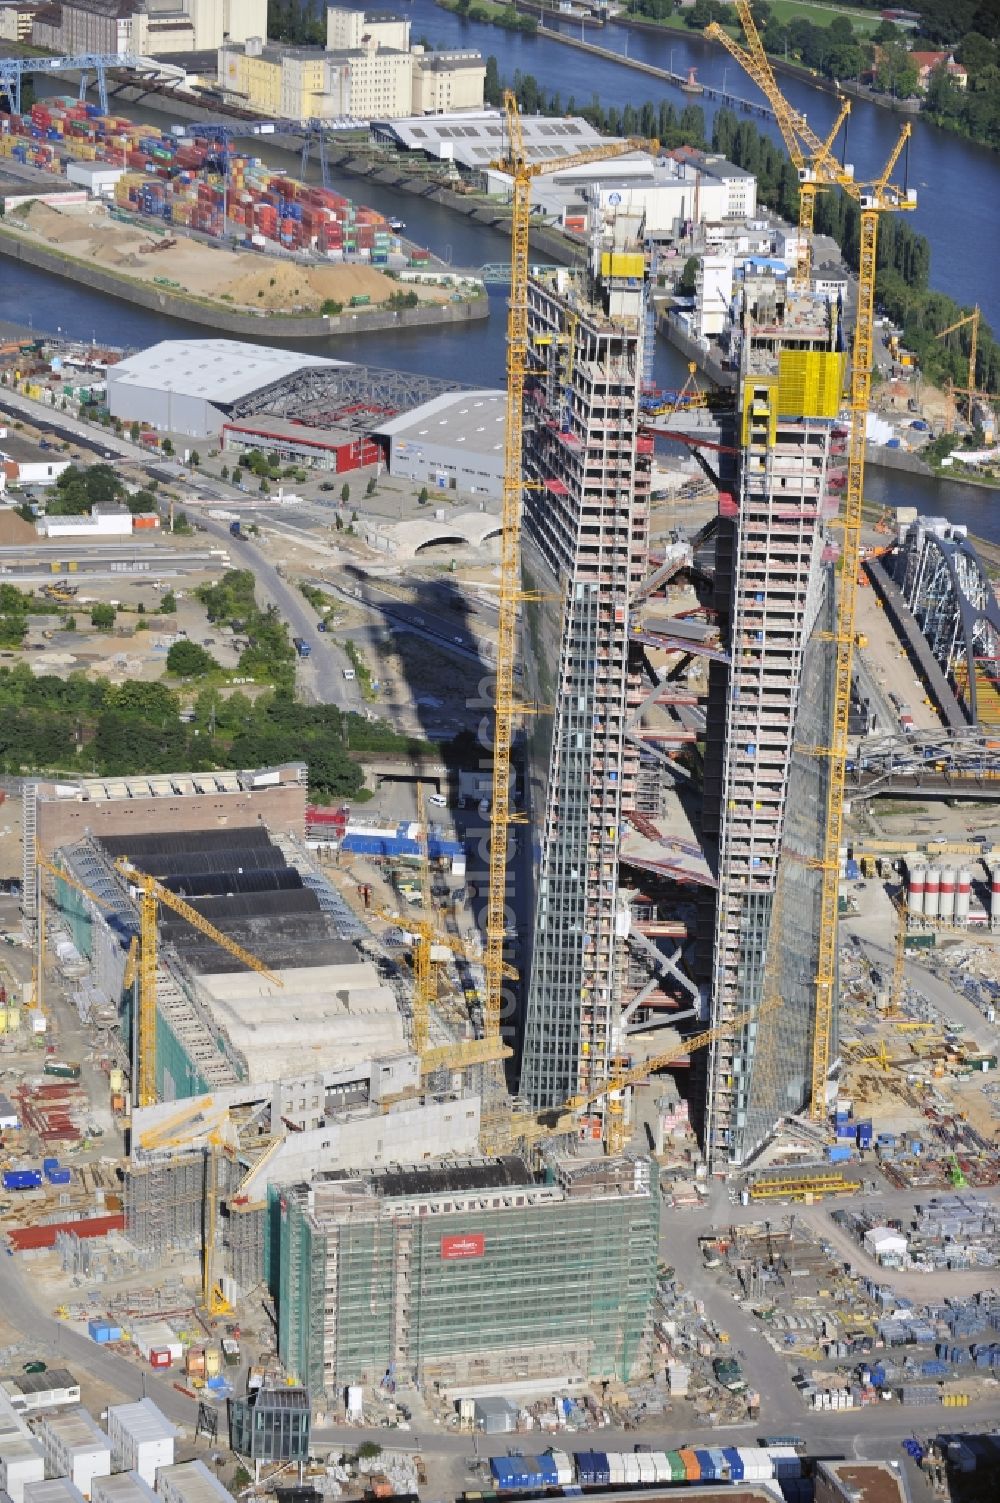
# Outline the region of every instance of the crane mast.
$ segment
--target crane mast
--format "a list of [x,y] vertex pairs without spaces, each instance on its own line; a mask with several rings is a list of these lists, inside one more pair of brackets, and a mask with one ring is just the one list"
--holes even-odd
[[818,1122],[826,1119],[826,1082],[833,1035],[839,925],[839,855],[843,831],[848,734],[862,518],[866,430],[873,363],[874,307],[878,226],[881,213],[916,208],[916,192],[890,184],[891,177],[913,127],[906,122],[878,180],[868,184],[854,182],[853,173],[838,166],[829,153],[836,131],[823,143],[781,93],[755,27],[748,0],[734,0],[749,43],[747,54],[713,24],[705,33],[728,48],[769,99],[800,177],[810,176],[814,186],[839,186],[859,204],[860,238],[857,303],[849,398],[850,421],[844,506],[839,522],[843,535],[839,590],[833,639],[835,659],[832,723],[829,745],[815,750],[828,759],[828,784],[820,868],[821,882],[814,1025],[811,1058],[811,1117]]

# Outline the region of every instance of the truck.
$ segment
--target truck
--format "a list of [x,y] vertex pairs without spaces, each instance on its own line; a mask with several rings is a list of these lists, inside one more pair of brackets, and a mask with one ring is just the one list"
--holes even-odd
[[238,519],[230,523],[229,530],[231,536],[235,539],[244,540],[244,535],[241,528],[241,523]]
[[293,644],[300,659],[304,659],[310,656],[311,652],[310,644],[301,637],[294,637]]

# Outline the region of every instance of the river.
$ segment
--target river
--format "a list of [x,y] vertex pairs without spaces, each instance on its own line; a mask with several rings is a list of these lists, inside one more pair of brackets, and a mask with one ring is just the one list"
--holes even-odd
[[[913,222],[932,244],[932,283],[965,304],[978,301],[995,326],[1000,327],[1000,278],[986,276],[1000,238],[1000,160],[996,155],[916,119],[910,157],[910,181],[920,196]],[[427,0],[413,0],[408,6],[415,41],[425,37],[435,47],[466,47],[497,55],[505,79],[521,69],[581,105],[593,96],[619,107],[668,94],[680,108],[692,100],[678,89],[609,61],[565,48],[556,42],[462,20]],[[183,334],[204,338],[206,330],[142,310],[37,271],[3,259],[0,263],[0,318],[23,322],[30,315],[39,328],[136,347]],[[301,344],[302,349],[371,364],[442,375],[467,384],[502,385],[504,375],[505,302],[502,289],[491,289],[491,318],[484,324],[459,328],[427,328]],[[408,234],[458,265],[473,266],[507,258],[505,237],[427,201],[333,173],[338,190],[407,221]],[[584,33],[599,44],[681,72],[694,65],[703,81],[752,97],[754,87],[722,50],[694,34],[665,29],[663,36],[612,25]],[[976,534],[1000,542],[1000,512],[991,493],[952,483],[869,467],[865,496],[876,503],[908,504],[967,523]],[[865,101],[854,101],[848,156],[860,177],[879,169],[899,131],[899,117]],[[782,88],[820,133],[833,119],[833,97],[798,80],[782,78]],[[685,361],[661,339],[657,342],[655,372],[659,385],[676,386],[685,378]],[[701,102],[710,126],[715,106],[705,98]],[[754,123],[777,134],[777,127],[754,116]],[[283,152],[277,160],[288,169],[293,159]],[[271,157],[273,148],[260,142],[255,148]],[[146,113],[128,105],[126,111],[140,117]]]

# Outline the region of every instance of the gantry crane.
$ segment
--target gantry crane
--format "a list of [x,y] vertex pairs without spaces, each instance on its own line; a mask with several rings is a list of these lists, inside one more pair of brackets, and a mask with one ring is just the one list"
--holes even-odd
[[[518,819],[511,807],[510,786],[512,728],[517,708],[514,685],[518,604],[526,598],[520,583],[520,546],[523,475],[523,412],[528,343],[529,240],[532,180],[543,174],[604,160],[659,144],[630,139],[543,163],[530,163],[526,154],[516,95],[509,89],[503,94],[507,131],[507,157],[491,165],[511,176],[511,276],[508,312],[506,370],[506,411],[501,524],[489,877],[484,965],[486,985],[483,1013],[484,1042],[499,1041],[505,979],[517,979],[504,954],[508,929],[507,876],[509,826]],[[492,1119],[502,1131],[504,1085],[497,1074],[487,1080],[483,1098],[487,1139]]]
[[758,86],[768,99],[799,180],[799,240],[795,279],[797,286],[808,286],[811,273],[812,238],[816,197],[824,186],[840,185],[846,187],[853,182],[853,171],[849,166],[838,164],[832,154],[833,145],[851,110],[851,101],[842,98],[838,116],[826,139],[822,140],[809,127],[804,115],[794,109],[779,89],[754,21],[749,0],[735,0],[735,8],[745,33],[749,50],[743,48],[715,21],[705,28],[705,36],[720,43]]
[[939,341],[969,325],[970,328],[970,342],[966,388],[954,388],[966,398],[967,408],[966,414],[969,424],[973,425],[973,408],[975,399],[980,394],[976,387],[976,374],[980,312],[980,306],[976,304],[972,313],[964,316],[936,334],[935,338]]
[[609,1156],[621,1155],[627,1143],[623,1092],[660,1070],[765,1016],[781,1007],[781,997],[775,996],[764,1000],[759,1007],[744,1012],[716,1027],[680,1040],[668,1050],[652,1057],[626,1070],[613,1074],[596,1089],[571,1096],[558,1106],[532,1115],[515,1113],[511,1120],[511,1139],[530,1145],[545,1137],[565,1133],[574,1129],[576,1115],[606,1096],[607,1104],[604,1119],[604,1143]]
[[161,903],[175,912],[228,953],[278,987],[283,987],[283,981],[255,956],[220,931],[190,905],[148,873],[140,872],[124,857],[116,860],[115,867],[129,883],[138,889],[140,922],[139,950],[138,1071],[137,1104],[141,1107],[154,1104],[157,1100],[156,1081],[157,956],[157,904]]
[[[844,508],[841,519],[843,543],[835,632],[835,677],[830,745],[817,750],[828,759],[828,786],[822,856],[818,863],[822,873],[816,994],[811,1070],[811,1116],[824,1122],[836,979],[838,932],[839,850],[842,838],[858,571],[860,559],[866,428],[873,358],[875,274],[879,216],[884,212],[916,209],[916,192],[889,182],[913,128],[906,122],[879,178],[872,183],[859,183],[830,158],[828,145],[820,141],[781,95],[754,24],[747,0],[734,0],[751,48],[750,55],[737,48],[738,60],[770,100],[797,167],[796,149],[805,166],[801,146],[793,147],[789,131],[811,152],[810,168],[819,183],[838,185],[858,203],[861,223],[857,303],[849,402],[851,414]],[[710,27],[707,34],[720,41],[719,33]]]

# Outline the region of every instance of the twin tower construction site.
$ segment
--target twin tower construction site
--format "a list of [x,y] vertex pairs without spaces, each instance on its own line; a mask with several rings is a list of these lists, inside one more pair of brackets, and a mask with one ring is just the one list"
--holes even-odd
[[[571,1374],[629,1380],[645,1362],[659,1247],[659,1190],[643,1079],[689,1115],[711,1174],[726,1176],[809,1101],[827,762],[809,752],[829,735],[835,549],[826,530],[845,474],[843,329],[835,302],[794,288],[770,266],[747,272],[741,289],[739,401],[716,417],[717,510],[695,535],[650,535],[653,444],[641,398],[647,286],[638,228],[619,220],[584,268],[534,276],[527,290],[522,455],[520,654],[527,696],[552,711],[532,717],[511,780],[533,823],[516,966],[523,1014],[519,1081],[499,1078],[509,1042],[490,1039],[490,944],[471,954],[436,930],[427,828],[413,827],[421,872],[413,921],[364,904],[344,879],[349,840],[310,808],[304,767],[29,785],[25,791],[25,917],[86,963],[71,995],[110,1077],[116,1117],[127,1124],[121,1229],[138,1254],[201,1267],[193,1299],[213,1313],[269,1289],[283,1367],[318,1392],[397,1373],[444,1386]],[[795,902],[780,899],[782,870],[794,863]]]
[[[121,1148],[119,1247],[83,1251],[83,1221],[72,1220],[58,1254],[94,1274],[159,1265],[172,1318],[198,1306],[203,1320],[256,1305],[273,1324],[280,1370],[331,1402],[349,1386],[410,1382],[451,1395],[516,1384],[637,1381],[649,1368],[660,1254],[661,1169],[679,1135],[690,1182],[703,1195],[762,1161],[780,1128],[797,1136],[761,1193],[795,1193],[793,1164],[806,1194],[853,1187],[827,1153],[838,1093],[838,916],[846,904],[845,779],[853,678],[875,228],[867,219],[853,366],[842,300],[773,260],[745,260],[734,290],[727,357],[738,378],[730,401],[712,405],[648,400],[650,255],[641,218],[620,211],[598,228],[580,266],[528,273],[530,182],[515,103],[507,98],[513,228],[494,721],[483,830],[458,817],[469,769],[436,767],[433,803],[462,840],[431,830],[420,795],[417,819],[364,837],[358,809],[329,816],[311,805],[304,766],[27,784],[24,790],[24,917],[38,954],[31,1025],[45,1034],[53,952],[95,1066],[107,1072],[111,1110],[96,1126]],[[655,505],[654,468],[693,448],[714,496],[700,524],[685,530]],[[66,1060],[59,1132],[76,1133],[80,1067]],[[886,184],[895,156],[861,213],[897,206]],[[392,775],[418,783],[427,770],[406,765]]]

